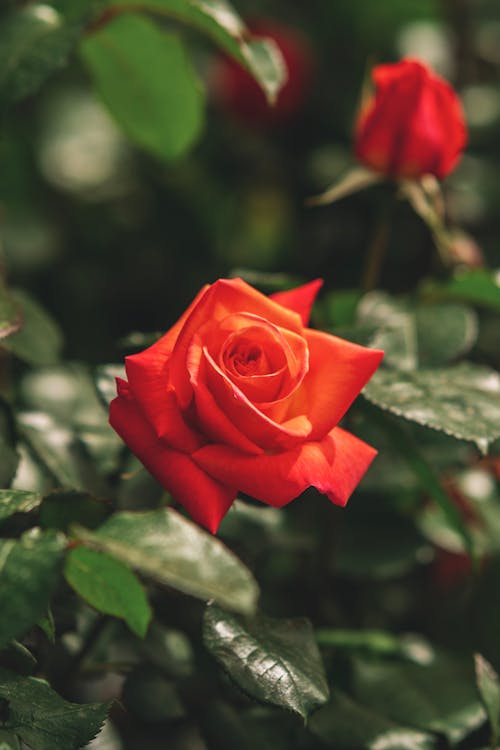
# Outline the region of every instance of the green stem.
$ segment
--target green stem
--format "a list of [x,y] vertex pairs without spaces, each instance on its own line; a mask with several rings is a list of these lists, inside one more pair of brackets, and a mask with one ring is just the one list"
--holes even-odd
[[374,289],[378,286],[384,261],[386,257],[390,235],[392,220],[392,212],[394,201],[394,193],[391,193],[390,198],[382,209],[380,216],[376,225],[372,240],[368,248],[362,274],[361,287],[365,293]]

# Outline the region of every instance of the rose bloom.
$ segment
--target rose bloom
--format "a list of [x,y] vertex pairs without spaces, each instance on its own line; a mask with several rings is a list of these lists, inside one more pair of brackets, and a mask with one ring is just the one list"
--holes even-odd
[[406,59],[396,63],[376,66],[372,72],[376,92],[361,108],[355,127],[355,154],[360,161],[374,170],[395,178],[416,179],[428,173],[442,179],[454,169],[466,144],[467,132],[461,103],[454,89],[443,79],[417,60]]
[[306,327],[312,304],[322,282],[318,280],[301,287],[267,297],[239,279],[223,279],[203,288],[176,324],[154,345],[125,359],[128,382],[117,378],[118,395],[110,405],[110,424],[158,481],[186,508],[194,519],[214,533],[240,490],[268,505],[282,507],[312,485],[338,505],[344,505],[373,459],[377,451],[336,425],[378,366],[384,354]]

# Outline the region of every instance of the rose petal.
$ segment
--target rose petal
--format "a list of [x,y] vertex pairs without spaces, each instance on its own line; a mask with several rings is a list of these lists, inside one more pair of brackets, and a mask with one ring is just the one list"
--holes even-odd
[[361,346],[320,331],[306,329],[304,334],[309,346],[309,370],[303,381],[302,386],[293,397],[293,405],[290,409],[290,414],[306,414],[313,426],[308,440],[321,440],[340,420],[378,367],[383,357],[382,351]]
[[269,298],[288,309],[298,313],[301,317],[304,326],[308,324],[312,307],[319,291],[323,284],[323,279],[317,279],[299,287],[290,290],[274,293]]
[[[163,487],[169,491],[180,504],[184,506],[196,522],[215,533],[222,519],[235,499],[236,491],[230,486],[222,484],[207,474],[188,456],[165,446],[144,418],[133,397],[129,391],[129,395],[118,396],[110,404],[110,424],[144,465]],[[126,393],[126,389],[122,389],[122,393]]]
[[143,413],[154,429],[159,437],[166,439],[173,446],[181,450],[190,452],[205,442],[186,424],[178,406],[176,396],[172,389],[168,389],[167,375],[170,356],[180,331],[189,316],[209,287],[205,285],[185,312],[171,329],[154,344],[143,351],[125,358],[126,369],[130,387]]
[[221,279],[214,283],[206,292],[197,306],[193,308],[180,333],[172,353],[169,377],[178,397],[181,408],[187,408],[192,398],[192,389],[186,369],[187,354],[193,338],[203,324],[210,321],[214,326],[219,322],[236,311],[240,312],[251,313],[267,320],[276,325],[300,334],[302,330],[300,317],[294,312],[287,309],[254,289],[240,279]]
[[326,494],[331,501],[339,505],[345,505],[375,456],[377,450],[340,428],[334,428],[321,442],[304,444],[292,450],[270,455],[249,456],[225,445],[208,445],[193,453],[193,459],[202,469],[221,482],[236,486],[242,491],[264,503],[277,507],[285,505],[311,486]]
[[191,382],[193,387],[196,418],[204,434],[211,440],[228,444],[245,453],[256,454],[262,453],[263,449],[253,442],[237,428],[225,413],[220,409],[213,396],[200,374],[200,360],[203,355],[203,349],[192,347],[189,353],[190,362],[189,366]]
[[293,426],[284,422],[278,423],[269,417],[253,403],[246,396],[227,376],[212,359],[205,348],[200,361],[200,370],[199,379],[206,383],[219,408],[231,421],[234,425],[252,441],[265,450],[287,450],[308,437],[311,427],[308,417],[302,414],[294,415]]

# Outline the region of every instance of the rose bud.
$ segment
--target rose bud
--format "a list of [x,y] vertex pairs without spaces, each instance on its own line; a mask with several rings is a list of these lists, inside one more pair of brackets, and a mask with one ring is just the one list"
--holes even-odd
[[215,532],[239,490],[271,506],[282,507],[312,485],[338,505],[344,505],[376,454],[375,450],[337,425],[379,364],[384,354],[307,327],[310,310],[322,281],[266,297],[240,279],[222,280],[203,288],[176,324],[157,342],[142,352],[126,357],[127,380],[117,379],[118,395],[110,404],[110,423],[144,465],[198,523]]
[[361,107],[355,127],[354,153],[362,163],[374,170],[396,179],[416,179],[430,173],[441,180],[456,167],[467,140],[467,132],[462,107],[458,97],[451,85],[417,60],[406,59],[396,63],[376,66],[371,73],[376,90]]
[[296,30],[273,22],[261,21],[251,25],[251,35],[273,39],[282,54],[286,68],[286,79],[278,94],[276,102],[272,105],[268,102],[262,89],[249,72],[233,58],[222,56],[216,60],[209,74],[209,85],[215,100],[223,109],[242,122],[255,126],[270,126],[287,121],[300,110],[310,89],[313,70],[313,56],[312,49],[305,37]]

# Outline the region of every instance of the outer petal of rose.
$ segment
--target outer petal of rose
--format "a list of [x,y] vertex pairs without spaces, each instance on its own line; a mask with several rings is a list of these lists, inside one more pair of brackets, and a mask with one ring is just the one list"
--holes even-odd
[[344,506],[376,455],[375,449],[340,428],[334,428],[320,443],[306,443],[292,450],[272,455],[248,456],[224,445],[207,445],[193,454],[194,461],[205,471],[222,482],[233,486],[264,503],[277,507],[285,505],[311,486],[326,494],[336,504]]
[[197,306],[193,308],[179,335],[172,353],[169,378],[179,399],[181,408],[187,408],[193,395],[186,369],[186,359],[193,337],[201,326],[208,321],[213,321],[214,326],[229,315],[238,312],[252,313],[265,319],[276,325],[300,334],[303,330],[301,320],[298,314],[275,302],[241,280],[241,279],[220,279],[210,287]]
[[189,452],[204,444],[199,436],[186,424],[173,391],[168,389],[168,367],[171,353],[180,332],[186,320],[210,287],[206,285],[201,290],[188,308],[169,331],[150,347],[139,353],[126,357],[125,362],[129,385],[143,413],[156,432],[157,436],[166,439],[172,445],[181,450]]
[[312,425],[312,429],[308,439],[312,441],[319,440],[337,424],[379,365],[383,357],[382,351],[364,347],[317,330],[306,329],[304,334],[309,346],[309,370],[303,381],[302,386],[293,397],[290,413],[307,415]]
[[179,503],[185,507],[195,521],[214,533],[234,500],[237,491],[208,475],[187,455],[166,447],[158,438],[142,414],[133,398],[125,396],[119,396],[110,403],[110,424],[160,484],[172,494]]
[[304,326],[308,324],[312,307],[319,290],[323,284],[323,279],[317,279],[299,287],[289,290],[272,294],[269,298],[277,302],[288,309],[298,313],[301,317]]

